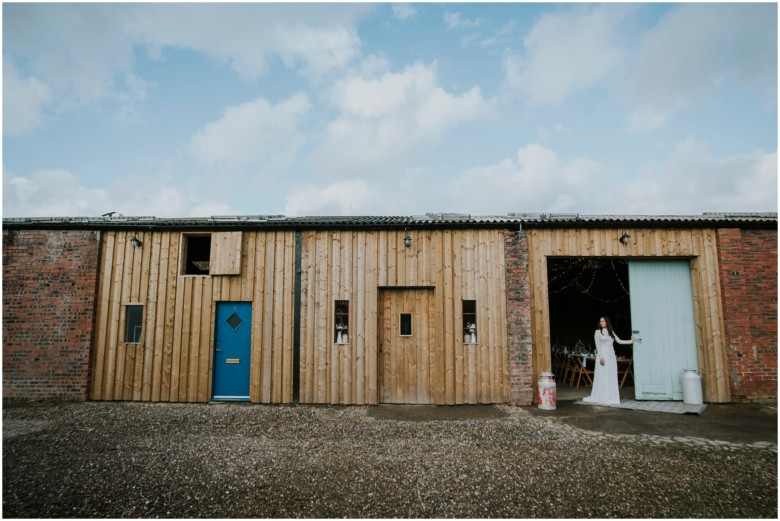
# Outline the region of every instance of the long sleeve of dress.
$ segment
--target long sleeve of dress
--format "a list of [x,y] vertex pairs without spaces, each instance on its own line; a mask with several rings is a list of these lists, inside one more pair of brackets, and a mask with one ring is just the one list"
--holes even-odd
[[[614,337],[608,335],[600,330],[596,330],[594,336],[594,342],[596,346],[597,350],[597,355],[602,358],[604,357],[603,350],[607,347],[612,348],[613,342],[614,341],[620,344],[626,345],[627,344],[633,344],[633,340],[623,340],[616,336],[616,333]],[[610,352],[614,352],[611,348]]]

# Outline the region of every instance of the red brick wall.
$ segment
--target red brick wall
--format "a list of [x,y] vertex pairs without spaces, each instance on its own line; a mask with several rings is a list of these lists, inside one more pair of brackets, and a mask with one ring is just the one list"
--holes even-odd
[[506,286],[507,310],[507,327],[509,350],[509,404],[514,405],[532,405],[534,400],[533,389],[533,363],[531,317],[531,297],[529,273],[528,242],[525,232],[515,232],[507,230],[505,240]]
[[777,230],[720,229],[718,233],[719,262],[725,326],[726,330],[730,384],[733,401],[777,401],[777,352],[778,348],[777,325]]
[[3,399],[25,399],[86,400],[88,392],[90,348],[92,340],[99,248],[99,236],[97,231],[19,230],[3,229]]

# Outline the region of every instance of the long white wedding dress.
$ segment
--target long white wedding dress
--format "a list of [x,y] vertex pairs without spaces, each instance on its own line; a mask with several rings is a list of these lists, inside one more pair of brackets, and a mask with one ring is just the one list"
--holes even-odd
[[[590,396],[583,398],[584,402],[596,404],[611,405],[618,405],[620,401],[617,373],[617,365],[613,342],[615,341],[621,344],[632,344],[633,340],[622,340],[615,335],[613,339],[605,328],[595,331],[594,339],[597,349],[592,391]],[[599,364],[601,359],[605,361],[604,365]]]

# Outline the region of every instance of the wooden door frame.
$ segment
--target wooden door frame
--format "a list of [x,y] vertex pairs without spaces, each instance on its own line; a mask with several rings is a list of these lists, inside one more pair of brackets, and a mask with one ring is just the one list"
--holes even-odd
[[439,332],[437,325],[437,315],[435,294],[436,290],[435,286],[379,286],[377,292],[377,330],[377,368],[376,372],[377,378],[377,404],[394,402],[384,402],[383,397],[385,384],[384,363],[384,352],[380,350],[383,345],[385,338],[384,334],[386,318],[383,307],[384,296],[390,292],[400,294],[407,291],[424,291],[428,292],[432,309],[427,322],[430,335],[429,339],[435,343],[432,347],[429,342],[427,352],[428,356],[433,357],[433,361],[430,365],[430,374],[429,378],[430,392],[429,404],[437,404],[435,386],[436,378],[435,371],[437,347],[440,343]]

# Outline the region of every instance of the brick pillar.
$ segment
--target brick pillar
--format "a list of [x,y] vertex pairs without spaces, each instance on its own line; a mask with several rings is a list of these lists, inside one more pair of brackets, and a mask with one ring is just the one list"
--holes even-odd
[[3,229],[3,399],[84,400],[88,397],[90,351],[92,342],[99,252],[99,234],[95,231],[25,230]]
[[717,236],[723,311],[726,333],[730,386],[733,401],[777,402],[777,354],[778,348],[777,325],[777,230],[719,229]]
[[507,325],[509,356],[509,404],[514,405],[530,405],[534,403],[533,386],[533,367],[531,317],[531,295],[529,273],[528,239],[524,231],[507,230],[505,238],[506,289],[507,307]]

